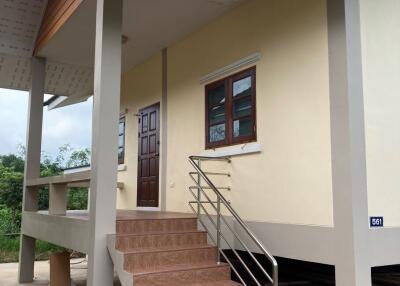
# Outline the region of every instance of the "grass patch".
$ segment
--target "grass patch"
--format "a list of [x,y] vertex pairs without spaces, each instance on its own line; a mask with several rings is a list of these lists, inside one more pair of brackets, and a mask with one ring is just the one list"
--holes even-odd
[[0,263],[5,263],[14,262],[18,261],[19,251],[19,236],[0,236]]
[[[19,252],[20,236],[0,236],[0,263],[18,262],[19,256]],[[49,255],[52,253],[61,251],[65,250],[61,247],[59,247],[44,241],[36,240],[36,249],[35,256],[36,260],[45,260],[49,259]]]

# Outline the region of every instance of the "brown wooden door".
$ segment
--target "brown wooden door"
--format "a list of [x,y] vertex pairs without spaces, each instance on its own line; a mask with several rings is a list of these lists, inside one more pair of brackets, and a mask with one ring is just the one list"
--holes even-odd
[[144,108],[139,111],[139,122],[138,143],[139,147],[138,152],[138,176],[137,199],[137,206],[146,207],[158,207],[159,199],[159,149],[160,127],[160,121],[159,117],[160,113],[160,104],[158,103],[145,108]]

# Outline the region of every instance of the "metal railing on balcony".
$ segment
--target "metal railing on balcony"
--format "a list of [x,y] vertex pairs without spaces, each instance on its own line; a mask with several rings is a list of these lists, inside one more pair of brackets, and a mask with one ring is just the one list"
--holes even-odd
[[[227,254],[223,248],[223,242],[227,249],[231,250],[239,262],[246,276],[250,278],[252,285],[263,286],[261,280],[256,273],[255,269],[251,269],[229,240],[222,230],[223,224],[224,227],[247,254],[258,268],[258,272],[261,272],[273,286],[278,286],[278,265],[276,260],[267,250],[233,208],[230,203],[221,192],[224,191],[231,191],[230,187],[216,187],[208,176],[223,176],[230,177],[230,173],[226,172],[206,172],[202,170],[202,162],[207,161],[218,161],[231,163],[230,157],[216,157],[190,156],[189,161],[196,171],[188,173],[195,185],[188,188],[195,200],[189,202],[189,206],[198,217],[199,221],[207,232],[212,242],[217,246],[218,252],[218,261],[221,261],[221,256],[225,259],[242,284],[246,286],[249,282],[246,283],[243,273]],[[270,274],[252,252],[249,245],[244,241],[251,241],[256,251],[262,253],[267,258],[271,265],[272,269]],[[240,229],[240,234],[233,228],[227,220],[230,215],[237,223]],[[206,221],[203,220],[203,213],[208,220],[208,224],[214,228],[214,232],[211,231]]]

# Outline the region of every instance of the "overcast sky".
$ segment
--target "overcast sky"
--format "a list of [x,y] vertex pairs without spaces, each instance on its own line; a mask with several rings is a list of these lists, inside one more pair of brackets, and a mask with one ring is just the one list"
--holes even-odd
[[[92,101],[90,98],[87,102],[49,111],[45,107],[44,114],[42,142],[42,150],[54,157],[59,147],[65,144],[70,144],[74,149],[90,148],[91,142],[91,123]],[[25,145],[26,137],[27,109],[28,93],[14,90],[0,89],[0,155],[8,154],[17,152],[17,147],[19,143]]]

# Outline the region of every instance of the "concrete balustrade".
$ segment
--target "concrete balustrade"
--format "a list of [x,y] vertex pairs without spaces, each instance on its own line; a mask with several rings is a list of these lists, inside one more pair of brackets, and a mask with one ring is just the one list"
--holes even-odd
[[[44,177],[31,179],[26,181],[26,186],[30,192],[37,192],[37,188],[48,186],[49,188],[49,215],[66,215],[68,199],[67,194],[68,190],[73,187],[89,187],[90,185],[91,175],[90,171],[83,171],[74,173],[59,175],[60,176]],[[124,184],[118,181],[116,188],[121,190],[124,188]]]

